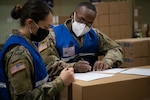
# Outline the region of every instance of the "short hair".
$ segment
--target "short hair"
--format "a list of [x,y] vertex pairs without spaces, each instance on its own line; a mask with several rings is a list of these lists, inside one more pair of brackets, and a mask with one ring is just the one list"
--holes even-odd
[[81,2],[76,6],[75,10],[78,10],[81,6],[85,6],[86,8],[90,9],[95,12],[97,12],[95,7],[92,3],[88,2]]

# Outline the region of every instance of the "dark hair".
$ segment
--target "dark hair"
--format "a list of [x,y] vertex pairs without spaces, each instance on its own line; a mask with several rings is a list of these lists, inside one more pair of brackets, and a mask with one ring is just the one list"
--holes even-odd
[[15,19],[19,19],[20,17],[20,22],[21,26],[24,26],[25,25],[25,21],[28,17],[29,18],[33,19],[36,23],[41,20],[44,20],[46,16],[50,13],[53,13],[51,8],[49,8],[47,4],[40,0],[28,0],[23,6],[22,8],[20,5],[16,5],[12,10],[11,13],[11,17]]
[[81,2],[76,6],[75,10],[79,10],[77,9],[81,7],[81,6],[85,6],[86,8],[90,9],[95,12],[97,12],[95,7],[92,3],[88,2]]

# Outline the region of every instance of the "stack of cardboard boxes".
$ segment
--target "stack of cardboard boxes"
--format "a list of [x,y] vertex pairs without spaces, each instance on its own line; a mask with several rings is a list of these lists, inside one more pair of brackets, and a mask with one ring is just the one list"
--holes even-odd
[[110,36],[110,32],[109,21],[109,10],[108,3],[106,2],[99,2],[101,3],[97,3],[95,7],[96,7],[97,13],[96,19],[94,20],[93,27],[97,28],[101,31],[105,33],[106,35]]
[[115,41],[122,47],[124,54],[123,53],[124,59],[124,63],[119,67],[134,67],[148,65],[150,64],[149,61],[150,63],[150,52],[149,54],[150,48],[150,38],[133,38],[129,39],[120,39]]
[[[112,39],[116,41],[122,47],[124,54],[123,53],[124,59],[124,63],[120,66],[123,67],[133,67],[146,65],[150,64],[150,53],[149,55],[150,47],[150,38],[132,38],[134,34],[133,35],[132,28],[132,18],[131,20],[132,16],[134,20],[133,19],[134,25],[133,23],[134,28],[134,32],[136,32],[142,36],[138,36],[140,37],[148,37],[149,28],[150,26],[147,24],[142,24],[141,22],[142,8],[140,7],[136,7],[133,12],[135,14],[131,14],[131,11],[130,6],[128,1],[117,1],[113,2],[100,2],[96,4],[95,5],[95,6],[97,10],[97,15],[93,26],[97,28],[101,31],[107,35]],[[99,58],[100,60],[104,57],[99,56],[98,60]]]
[[120,39],[131,38],[132,36],[131,24],[130,24],[132,15],[130,13],[129,5],[128,1],[118,1],[114,2],[100,2],[96,4],[95,5],[95,6],[97,10],[97,15],[93,25],[93,27],[99,28],[98,29],[107,35],[111,38],[115,40],[116,39]]

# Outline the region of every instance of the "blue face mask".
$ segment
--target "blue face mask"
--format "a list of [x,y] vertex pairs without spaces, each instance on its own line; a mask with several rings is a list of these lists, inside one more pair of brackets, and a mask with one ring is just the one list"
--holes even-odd
[[43,40],[48,36],[49,32],[49,30],[43,29],[38,26],[35,22],[33,22],[38,29],[36,34],[34,35],[31,30],[30,28],[30,33],[31,41],[39,42]]

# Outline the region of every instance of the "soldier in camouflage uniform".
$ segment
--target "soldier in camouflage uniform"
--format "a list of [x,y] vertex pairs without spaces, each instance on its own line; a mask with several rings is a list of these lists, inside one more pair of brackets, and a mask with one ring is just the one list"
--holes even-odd
[[[44,60],[45,64],[50,64],[49,61],[51,61],[51,67],[56,67],[61,64],[62,68],[69,67],[73,67],[76,73],[77,72],[85,72],[93,70],[95,71],[98,70],[103,70],[120,66],[122,63],[122,51],[119,45],[112,40],[107,36],[106,35],[95,28],[92,28],[92,24],[96,16],[96,10],[94,6],[91,3],[87,2],[82,2],[77,5],[77,6],[72,14],[71,13],[70,19],[66,20],[66,22],[65,23],[55,27],[54,26],[50,33],[47,37],[46,39],[39,43],[39,51],[41,54]],[[98,60],[98,55],[102,55],[104,56],[102,60]]]
[[28,0],[30,1],[26,2],[22,8],[18,5],[12,10],[11,14],[14,19],[16,19],[20,18],[21,28],[18,30],[13,30],[13,34],[9,37],[4,46],[1,53],[3,53],[3,59],[2,59],[5,70],[6,76],[8,81],[8,85],[10,93],[10,98],[13,100],[50,100],[54,98],[56,94],[62,90],[74,81],[74,73],[73,68],[67,68],[61,71],[59,76],[54,80],[50,83],[49,80],[53,74],[56,70],[57,69],[49,68],[48,65],[47,66],[49,69],[48,74],[45,65],[35,45],[32,41],[40,42],[42,40],[49,34],[49,25],[51,25],[52,21],[52,11],[46,4],[39,0]]

